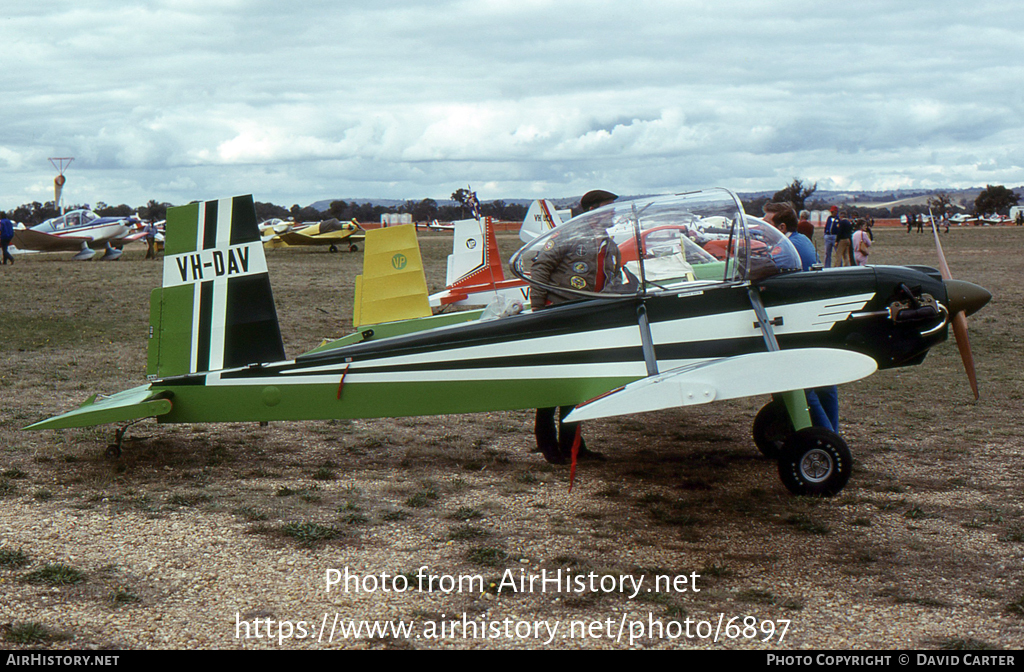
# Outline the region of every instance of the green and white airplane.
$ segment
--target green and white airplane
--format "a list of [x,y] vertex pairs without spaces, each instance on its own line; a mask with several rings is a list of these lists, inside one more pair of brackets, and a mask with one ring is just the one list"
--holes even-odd
[[[803,390],[854,381],[878,369],[921,364],[929,349],[946,339],[951,318],[980,309],[991,297],[984,289],[923,267],[859,267],[801,272],[796,250],[778,230],[746,214],[734,193],[720,189],[615,203],[574,218],[523,247],[511,261],[513,272],[530,282],[530,262],[554,240],[586,246],[598,235],[641,244],[645,230],[675,226],[688,242],[644,252],[623,266],[623,281],[602,291],[548,287],[580,298],[545,310],[506,315],[495,309],[431,315],[413,227],[368,231],[363,275],[357,283],[356,332],[289,360],[285,355],[251,196],[196,203],[168,210],[163,285],[152,292],[147,384],[107,397],[93,396],[75,410],[31,425],[28,429],[58,429],[131,422],[150,417],[169,423],[251,422],[434,415],[578,405],[570,420],[585,420],[763,394],[776,395],[755,420],[755,441],[765,454],[778,458],[780,478],[793,493],[831,495],[840,491],[849,478],[852,456],[840,435],[812,425]],[[723,262],[705,254],[688,254],[696,241],[726,240],[728,255]]]

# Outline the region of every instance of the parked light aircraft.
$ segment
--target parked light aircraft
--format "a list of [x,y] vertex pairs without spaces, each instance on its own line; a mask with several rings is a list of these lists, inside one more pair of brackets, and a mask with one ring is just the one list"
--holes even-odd
[[[638,238],[646,229],[670,224],[699,226],[707,218],[724,218],[731,226],[730,256],[705,263],[721,272],[714,281],[679,272],[685,262],[651,268],[641,256],[631,276],[600,292],[551,287],[581,299],[540,310],[482,321],[474,310],[371,325],[289,360],[285,356],[251,196],[194,204],[169,210],[163,286],[152,293],[147,384],[107,397],[93,396],[75,410],[34,424],[27,429],[53,429],[129,422],[148,417],[171,423],[267,421],[416,416],[578,405],[570,419],[584,420],[763,394],[779,395],[757,415],[755,441],[768,454],[777,450],[779,475],[788,489],[797,494],[833,495],[842,489],[850,475],[852,456],[842,437],[811,424],[803,389],[862,379],[877,369],[920,365],[930,349],[947,338],[949,321],[982,308],[991,296],[975,284],[947,279],[926,267],[876,266],[801,272],[796,250],[777,230],[747,217],[734,193],[720,189],[611,204],[577,217],[525,246],[512,259],[513,272],[529,282],[531,259],[550,244],[590,245],[610,230],[631,226]],[[374,256],[396,268],[405,268],[418,249],[396,248]]]
[[15,231],[13,242],[18,249],[46,252],[63,251],[79,251],[73,258],[77,260],[93,259],[98,249],[106,249],[104,260],[117,260],[122,254],[121,246],[144,237],[143,224],[137,217],[101,217],[90,210],[80,209],[71,211],[32,227]]
[[265,247],[273,249],[281,247],[302,246],[328,246],[329,252],[338,252],[338,246],[347,246],[350,252],[358,251],[358,243],[364,240],[366,232],[355,219],[343,223],[333,218],[321,222],[290,225],[279,220],[269,222],[263,225],[263,240]]
[[428,223],[416,223],[416,229],[425,229],[438,232],[451,232],[455,231],[455,223],[442,223],[435,219]]

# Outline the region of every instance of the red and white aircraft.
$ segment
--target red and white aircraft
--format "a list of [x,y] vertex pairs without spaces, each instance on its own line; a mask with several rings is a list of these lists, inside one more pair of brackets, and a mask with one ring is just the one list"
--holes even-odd
[[[429,296],[431,307],[489,305],[504,302],[505,308],[518,312],[514,307],[517,303],[521,308],[529,305],[529,285],[517,277],[506,280],[491,217],[479,219],[468,219],[454,222],[453,254],[449,255],[445,290]],[[520,239],[528,243],[563,223],[562,216],[571,217],[571,211],[557,211],[549,201],[537,200],[531,205],[520,230]]]
[[19,250],[30,250],[43,252],[66,251],[79,251],[73,258],[77,260],[86,260],[94,257],[98,249],[107,249],[103,259],[114,260],[121,256],[122,250],[115,247],[143,238],[145,234],[143,223],[136,216],[120,217],[101,217],[89,210],[80,209],[71,211],[30,228],[16,230],[13,243]]

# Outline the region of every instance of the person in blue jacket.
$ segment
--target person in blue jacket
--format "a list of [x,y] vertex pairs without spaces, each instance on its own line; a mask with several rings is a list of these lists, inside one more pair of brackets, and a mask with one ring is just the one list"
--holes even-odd
[[[785,232],[801,259],[802,271],[808,271],[817,261],[817,253],[811,241],[805,236],[797,231],[798,222],[796,212],[788,203],[769,203],[764,206],[764,220]],[[838,386],[826,386],[804,390],[813,425],[838,433]]]
[[8,248],[14,236],[14,223],[8,218],[6,213],[0,211],[0,247],[2,247],[3,266],[9,263],[14,264],[14,258],[10,253]]

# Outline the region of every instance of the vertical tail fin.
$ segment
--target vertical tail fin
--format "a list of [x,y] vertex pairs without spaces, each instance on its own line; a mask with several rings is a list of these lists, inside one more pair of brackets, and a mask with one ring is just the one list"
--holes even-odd
[[563,223],[563,215],[567,218],[571,217],[571,211],[557,211],[553,203],[546,200],[535,200],[531,205],[524,219],[519,236],[524,243],[529,243],[538,237],[559,226]]
[[425,277],[414,224],[408,224],[366,231],[363,275],[357,276],[353,323],[356,327],[419,317],[430,316],[432,312],[428,303]]
[[147,375],[158,378],[284,360],[285,356],[252,196],[234,197],[168,209],[162,287],[152,292]]
[[491,217],[487,217],[482,220],[470,219],[453,222],[455,229],[453,240],[453,252],[448,257],[446,285],[448,289],[455,289],[471,286],[494,284],[505,280]]

